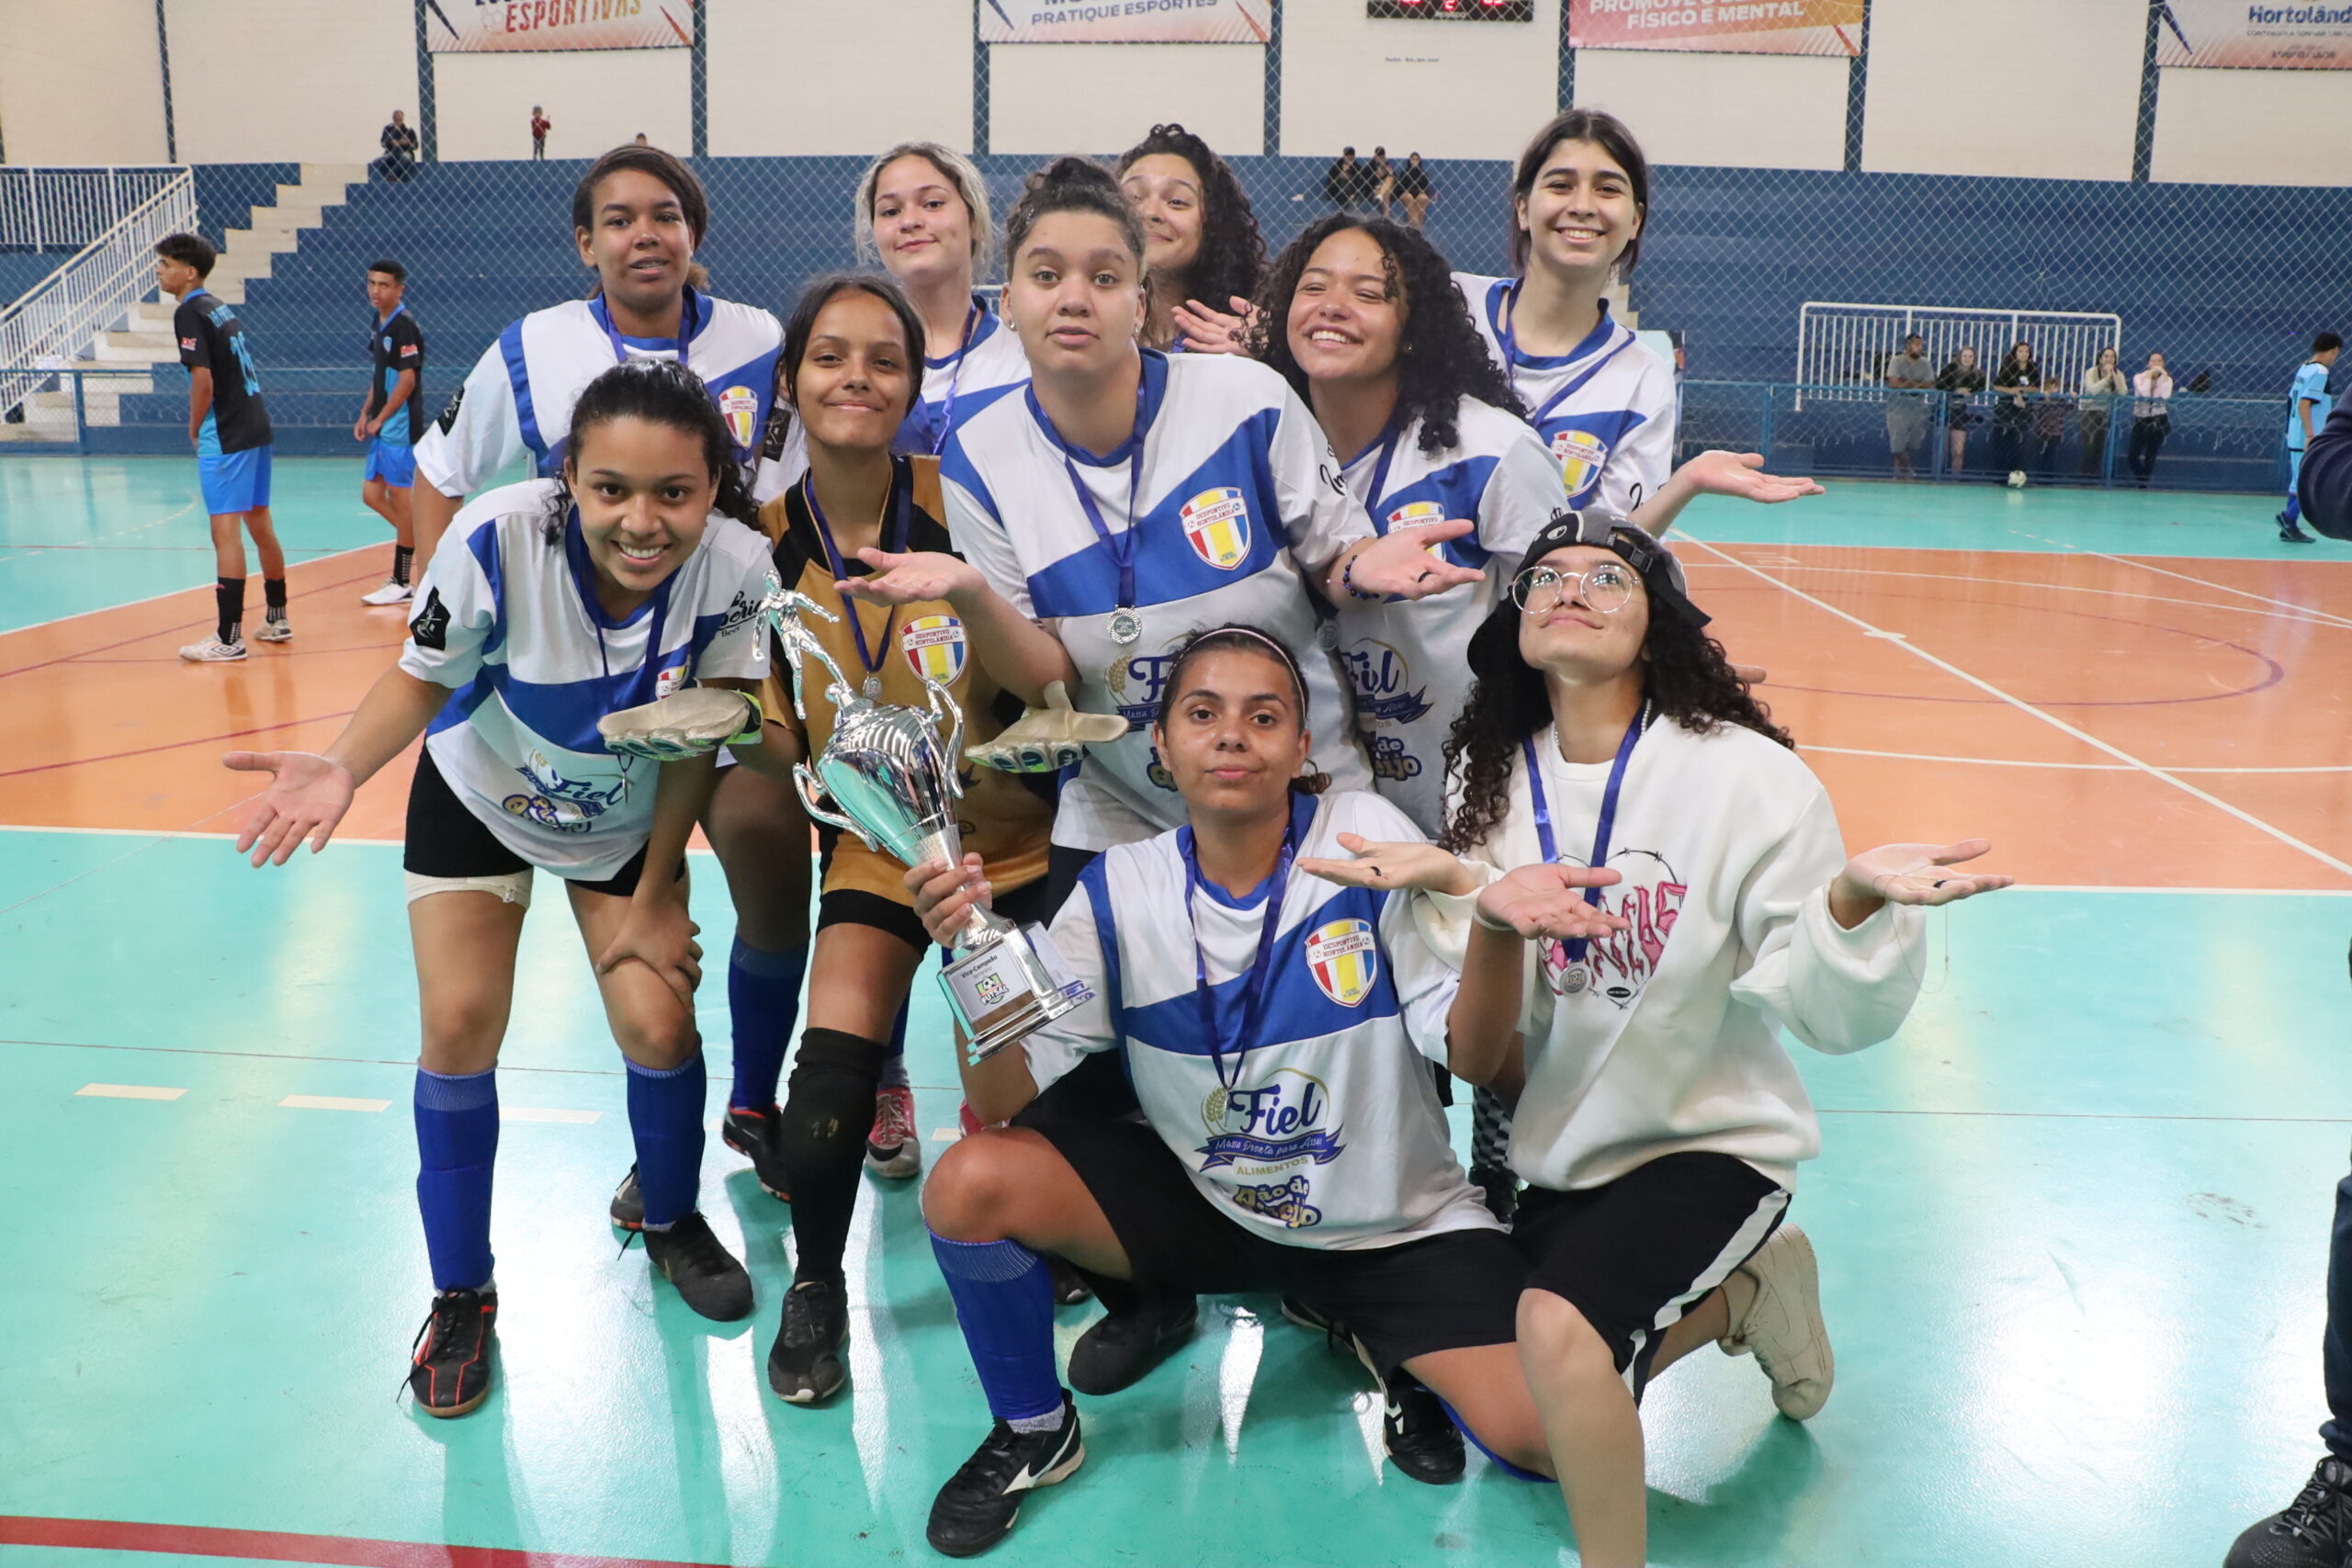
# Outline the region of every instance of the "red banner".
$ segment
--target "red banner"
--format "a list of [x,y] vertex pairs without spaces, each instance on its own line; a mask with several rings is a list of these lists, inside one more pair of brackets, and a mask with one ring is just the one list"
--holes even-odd
[[684,48],[692,43],[694,0],[427,0],[427,37],[432,52],[554,51]]
[[1849,55],[1859,54],[1865,0],[1570,0],[1570,41],[1573,48],[1654,50],[1787,54]]

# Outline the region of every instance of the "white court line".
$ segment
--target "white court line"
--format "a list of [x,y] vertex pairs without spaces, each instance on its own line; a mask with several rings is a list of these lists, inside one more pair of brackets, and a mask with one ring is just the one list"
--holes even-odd
[[[2125,764],[2050,761],[1924,754],[1805,744],[1800,747],[1801,751],[1952,764],[2080,771],[2133,772],[2138,770]],[[2277,775],[2301,774],[2352,774],[2352,764],[2267,767],[2225,767],[2216,766],[2174,767],[2167,771],[2181,774]]]
[[75,1092],[77,1097],[96,1097],[148,1100],[176,1100],[187,1091],[184,1089],[149,1086],[94,1083],[86,1085]]
[[[2352,865],[2216,796],[2172,773],[2157,767],[2021,699],[1907,640],[1893,643],[1948,673],[2080,741],[2188,795],[2351,878]],[[1869,622],[1785,582],[1710,544],[1676,529],[1681,538],[1829,614],[1867,632],[1881,630]]]
[[593,1111],[512,1106],[501,1105],[499,1111],[502,1121],[581,1124],[594,1124],[601,1120],[602,1112]]
[[[1843,575],[1923,579],[1929,581],[1972,583],[2013,588],[2026,588],[2196,608],[2256,614],[2266,617],[2339,628],[2352,628],[2352,619],[2233,589],[2225,585],[2154,567],[2147,570],[2252,598],[2297,614],[2283,615],[2275,610],[2257,610],[2250,606],[2184,599],[2166,595],[2135,593],[2111,589],[2018,579],[1801,562],[1794,562],[1782,570],[1838,573]],[[2143,564],[2093,551],[2076,551],[2078,555],[2094,556],[2129,565]],[[2046,558],[2051,552],[2030,553]],[[1755,565],[1770,564],[1760,558]]]
[[[2233,593],[2262,603],[2296,610],[2310,616],[2318,617],[2338,626],[2352,626],[2352,619],[2318,610],[2165,568],[2153,566],[2143,561],[2046,539],[2071,553],[2088,556]],[[2269,558],[2222,558],[2228,559],[2262,560]],[[2041,536],[2028,534],[2023,536],[2037,538]]]
[[390,1100],[300,1095],[289,1095],[278,1102],[281,1108],[307,1109],[367,1112],[381,1112],[390,1105]]
[[[18,626],[0,628],[0,637],[61,625],[77,619],[153,603],[183,593],[202,592],[201,584],[186,588],[175,589],[133,600]],[[359,554],[377,546],[352,547],[317,558],[316,561],[331,560],[344,555]],[[78,658],[83,656],[72,655],[67,658]]]

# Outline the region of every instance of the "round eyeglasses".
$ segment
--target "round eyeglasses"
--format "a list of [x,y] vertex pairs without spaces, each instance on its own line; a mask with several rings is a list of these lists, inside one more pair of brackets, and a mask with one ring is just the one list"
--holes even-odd
[[1629,566],[1605,561],[1583,572],[1563,571],[1544,565],[1526,569],[1511,581],[1510,592],[1511,600],[1524,614],[1545,614],[1572,598],[1578,598],[1595,613],[1611,615],[1629,603],[1637,576]]

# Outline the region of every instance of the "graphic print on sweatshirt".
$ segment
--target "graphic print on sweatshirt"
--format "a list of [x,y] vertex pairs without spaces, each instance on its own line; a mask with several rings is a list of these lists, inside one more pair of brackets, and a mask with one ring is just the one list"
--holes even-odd
[[[1590,991],[1626,1010],[1638,999],[1653,977],[1688,893],[1688,884],[1660,854],[1649,850],[1627,849],[1610,855],[1608,866],[1621,874],[1622,881],[1599,890],[1603,911],[1625,921],[1629,929],[1592,939],[1581,961],[1569,961],[1564,942],[1554,940],[1542,943],[1542,967],[1545,981],[1555,995],[1571,998]],[[1581,867],[1583,861],[1564,855],[1558,863]]]

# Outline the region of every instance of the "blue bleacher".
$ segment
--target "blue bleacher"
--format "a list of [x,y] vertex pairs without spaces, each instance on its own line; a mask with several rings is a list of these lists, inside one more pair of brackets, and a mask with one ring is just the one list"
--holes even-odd
[[72,249],[60,248],[38,251],[24,249],[0,250],[0,309],[17,299],[72,257],[74,253]]
[[[2330,304],[2352,297],[2352,254],[2310,245],[2313,232],[2341,231],[2347,197],[2333,190],[1800,172],[1659,166],[1633,299],[1645,326],[1683,331],[1698,380],[1785,380],[1792,374],[1799,309],[1807,299],[2118,312],[2124,318],[2127,363],[2162,347],[2180,379],[2208,370],[2221,396],[2266,398],[2278,391]],[[410,302],[429,333],[428,401],[436,406],[505,323],[523,311],[584,292],[588,280],[571,244],[569,201],[583,161],[428,164],[406,183],[361,186],[249,289],[243,310],[281,430],[318,426],[322,452],[344,449],[352,404],[364,387],[365,264],[390,254],[411,269]],[[701,255],[719,293],[784,311],[808,276],[854,265],[849,209],[861,158],[809,157],[703,160],[716,218]],[[1431,236],[1459,268],[1494,273],[1505,263],[1507,164],[1490,161],[1432,162]],[[1321,159],[1263,157],[1234,160],[1272,249],[1323,212]],[[234,165],[197,170],[205,231],[240,226],[293,165]],[[1037,159],[992,156],[979,160],[1001,214]],[[123,400],[125,423],[171,423],[182,415],[175,390]]]

